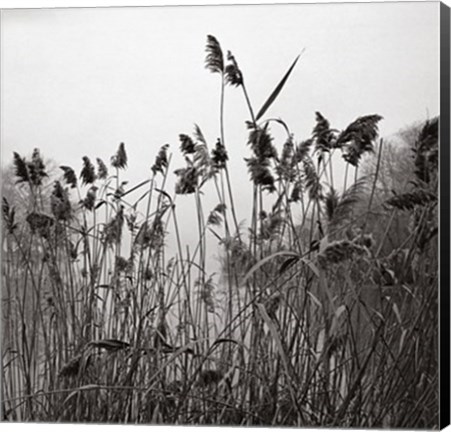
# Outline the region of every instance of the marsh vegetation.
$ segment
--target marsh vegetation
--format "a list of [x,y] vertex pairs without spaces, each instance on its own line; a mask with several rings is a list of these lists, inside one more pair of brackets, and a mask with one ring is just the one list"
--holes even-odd
[[[131,186],[123,180],[127,167],[127,148],[122,142],[108,163],[94,156],[83,156],[81,169],[64,165],[50,173],[38,148],[28,157],[14,153],[13,187],[3,190],[2,259],[2,419],[16,421],[107,422],[126,423],[353,427],[438,428],[438,259],[437,254],[438,118],[426,121],[415,130],[402,154],[378,137],[379,114],[363,115],[339,131],[319,111],[315,115],[311,134],[296,138],[282,119],[265,118],[296,65],[297,58],[260,110],[255,110],[248,95],[245,76],[233,54],[224,52],[214,36],[207,36],[206,68],[217,76],[220,89],[218,139],[209,143],[197,124],[192,134],[181,131],[179,149],[165,144],[157,151],[142,182]],[[241,91],[248,110],[248,141],[242,149],[252,195],[244,222],[238,216],[233,189],[224,129],[224,93]],[[195,226],[184,224],[176,203],[180,199],[193,200],[195,207]],[[183,230],[197,231],[197,244],[183,243]],[[221,257],[217,271],[211,273],[206,262],[211,254]],[[185,165],[173,166],[171,152],[180,151]],[[209,209],[204,202],[207,194],[218,203]],[[337,176],[337,163],[343,165],[343,176]]]

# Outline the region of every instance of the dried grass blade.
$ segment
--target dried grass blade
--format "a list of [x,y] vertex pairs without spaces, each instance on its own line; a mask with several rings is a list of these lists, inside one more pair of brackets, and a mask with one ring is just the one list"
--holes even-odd
[[101,386],[100,386],[96,384],[89,384],[82,386],[73,390],[66,398],[63,403],[63,407],[64,406],[75,396],[80,392],[85,391],[92,390],[96,390],[101,389]]
[[296,407],[299,413],[299,407],[294,389],[293,388],[293,384],[297,384],[293,373],[291,373],[289,361],[285,351],[280,337],[276,327],[273,321],[269,316],[263,304],[257,303],[258,310],[262,318],[268,327],[270,331],[271,335],[275,342],[281,358],[283,366],[286,372],[287,376],[290,380],[290,384],[288,386],[289,392],[293,403]]
[[266,112],[275,100],[281,91],[290,75],[300,57],[304,53],[304,49],[296,58],[288,70],[285,75],[276,87],[264,104],[258,113],[256,117],[257,122]]
[[275,253],[274,253],[262,259],[253,266],[251,268],[247,273],[243,279],[242,283],[245,284],[248,279],[260,268],[265,264],[270,261],[274,258],[278,256],[282,256],[299,257],[299,254],[289,251],[280,251]]
[[279,335],[274,323],[269,316],[263,304],[257,303],[258,310],[262,318],[265,322],[268,327],[273,338],[276,344],[280,354],[283,364],[288,376],[290,376],[288,362],[288,360]]

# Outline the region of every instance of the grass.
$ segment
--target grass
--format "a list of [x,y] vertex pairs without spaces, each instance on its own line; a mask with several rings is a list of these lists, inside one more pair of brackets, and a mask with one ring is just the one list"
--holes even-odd
[[[193,135],[180,134],[180,150],[187,164],[174,170],[168,145],[159,150],[146,180],[130,188],[123,180],[128,155],[122,143],[108,165],[84,156],[80,176],[69,166],[61,166],[61,176],[51,182],[38,149],[29,160],[14,154],[15,179],[26,200],[25,205],[4,191],[2,242],[2,412],[3,420],[174,424],[421,428],[438,428],[438,354],[437,161],[437,119],[425,123],[412,151],[414,167],[410,189],[387,197],[380,194],[380,162],[383,158],[383,142],[377,140],[379,115],[361,116],[341,132],[331,128],[327,119],[318,112],[311,137],[298,141],[282,120],[264,120],[265,112],[277,98],[295,65],[297,58],[256,116],[245,86],[244,76],[231,52],[226,58],[217,39],[208,36],[206,68],[219,76],[221,92],[219,105],[220,139],[210,146],[197,125]],[[249,226],[239,225],[228,163],[228,147],[224,137],[224,92],[231,86],[242,92],[250,117],[247,164],[253,199],[248,208]],[[184,225],[177,211],[177,197],[188,194],[195,204],[198,241],[196,245],[182,244]],[[366,155],[376,154],[375,170],[363,179],[358,172]],[[221,277],[208,273],[207,259],[213,252],[221,255]],[[278,153],[271,134],[272,126],[284,129],[287,136]],[[341,153],[346,172],[342,186],[334,176],[334,167]],[[392,226],[400,217],[411,222],[406,233],[399,234]],[[207,188],[215,193],[218,205],[210,210],[204,205]],[[176,179],[175,191],[167,186],[173,171]],[[219,242],[218,250],[211,250],[211,237]],[[173,238],[176,248],[168,248],[168,237]]]

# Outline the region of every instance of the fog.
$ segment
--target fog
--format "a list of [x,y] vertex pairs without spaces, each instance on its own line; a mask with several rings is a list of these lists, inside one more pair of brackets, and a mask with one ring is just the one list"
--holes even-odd
[[[359,116],[376,113],[385,118],[380,124],[380,136],[386,136],[413,122],[438,115],[438,6],[434,3],[331,4],[311,5],[183,7],[11,10],[2,14],[2,166],[10,165],[13,150],[26,157],[37,146],[46,158],[54,160],[57,165],[70,165],[79,173],[82,156],[99,157],[108,162],[120,142],[124,142],[128,156],[128,171],[122,175],[130,187],[149,177],[152,163],[161,145],[168,143],[172,152],[171,172],[184,165],[179,150],[179,133],[191,134],[195,123],[199,125],[211,147],[220,135],[219,113],[220,79],[204,68],[206,35],[211,34],[218,38],[224,52],[232,50],[242,71],[254,111],[258,111],[299,53],[305,50],[282,92],[265,117],[283,118],[298,141],[308,138],[314,125],[314,111],[320,111],[336,129],[343,129]],[[245,122],[250,119],[242,92],[238,88],[227,87],[225,97],[225,139],[229,154],[235,203],[239,221],[250,220],[249,206],[252,190],[243,158],[249,155]],[[183,242],[189,244],[197,240],[192,196],[179,196],[177,200],[177,209],[183,217]],[[283,130],[275,124],[270,130],[276,138],[275,145],[280,149],[283,143]],[[206,194],[204,212],[208,212],[218,202],[214,195]],[[336,165],[335,176],[343,176],[342,165]],[[173,177],[167,185],[173,188]]]

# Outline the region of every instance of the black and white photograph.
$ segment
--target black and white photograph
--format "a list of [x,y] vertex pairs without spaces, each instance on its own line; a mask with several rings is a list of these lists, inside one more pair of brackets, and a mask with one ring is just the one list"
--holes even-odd
[[415,2],[200,5],[196,6],[5,8],[1,10],[1,380],[1,422],[41,423],[436,430],[449,424],[449,96],[449,7],[438,1]]

